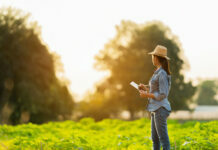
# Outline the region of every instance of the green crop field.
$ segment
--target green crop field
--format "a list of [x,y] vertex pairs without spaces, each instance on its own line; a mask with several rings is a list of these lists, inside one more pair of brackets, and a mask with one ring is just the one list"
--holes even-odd
[[[51,122],[39,125],[29,123],[15,126],[5,125],[0,125],[0,149],[3,150],[9,149],[10,150],[30,150],[34,149],[43,150],[73,150],[71,149],[80,150],[127,150],[147,150],[152,149],[152,144],[150,126],[150,120],[144,118],[133,121],[124,121],[116,119],[105,119],[96,123],[92,118],[84,118],[77,122],[72,121],[56,122]],[[180,123],[175,120],[168,120],[168,129],[171,145],[171,149],[186,150],[196,149],[197,150],[214,150],[218,149],[218,121],[199,122],[197,121],[188,121],[184,123]]]

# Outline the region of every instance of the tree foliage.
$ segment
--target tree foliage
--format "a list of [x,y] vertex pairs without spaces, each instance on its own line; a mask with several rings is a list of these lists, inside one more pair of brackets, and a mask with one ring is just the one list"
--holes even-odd
[[173,110],[184,109],[189,109],[188,104],[195,91],[195,87],[193,87],[191,82],[185,83],[184,80],[184,74],[181,72],[188,64],[183,54],[183,50],[180,43],[178,39],[171,31],[168,27],[159,21],[155,21],[142,24],[137,24],[131,21],[122,21],[121,24],[116,26],[116,35],[105,44],[103,49],[94,57],[96,61],[94,66],[97,70],[106,71],[110,71],[110,76],[107,78],[96,87],[97,91],[104,93],[106,90],[110,96],[109,100],[113,102],[113,105],[107,107],[117,107],[117,109],[121,109],[120,108],[131,111],[131,116],[134,117],[134,113],[140,110],[144,110],[147,100],[139,98],[139,93],[133,88],[128,84],[132,81],[135,81],[137,83],[142,83],[147,84],[152,75],[154,70],[154,66],[152,65],[151,56],[147,55],[147,53],[153,50],[157,44],[165,45],[168,49],[168,56],[171,58],[170,63],[170,67],[172,74],[172,84],[171,91],[169,96],[169,100],[171,104]]
[[204,80],[206,81],[202,81],[198,87],[198,95],[196,100],[197,104],[202,105],[218,105],[218,99],[216,99],[216,95],[218,94],[218,83],[217,85],[218,81],[216,80]]
[[55,56],[51,53],[49,51],[47,47],[40,38],[40,29],[36,22],[29,22],[29,14],[25,14],[20,10],[9,8],[4,8],[0,10],[0,68],[1,72],[0,77],[0,92],[1,96],[0,103],[1,108],[7,103],[11,104],[14,109],[10,117],[12,124],[19,124],[22,112],[27,111],[30,115],[30,121],[34,123],[42,123],[51,120],[56,120],[60,114],[65,118],[70,115],[71,115],[74,104],[73,99],[66,85],[61,82],[56,76],[55,63]]

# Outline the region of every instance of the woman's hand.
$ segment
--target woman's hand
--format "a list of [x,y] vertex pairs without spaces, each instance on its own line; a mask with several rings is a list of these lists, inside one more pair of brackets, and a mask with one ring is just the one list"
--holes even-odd
[[140,83],[138,87],[139,87],[139,90],[143,90],[149,92],[149,86],[147,85],[143,85],[145,84]]
[[141,83],[138,85],[139,90],[145,90],[145,85]]
[[148,98],[147,92],[143,90],[139,90],[140,94],[140,97],[144,98]]
[[150,98],[154,99],[155,97],[153,93],[147,93],[147,92],[143,90],[139,90],[140,96],[140,97],[145,98]]

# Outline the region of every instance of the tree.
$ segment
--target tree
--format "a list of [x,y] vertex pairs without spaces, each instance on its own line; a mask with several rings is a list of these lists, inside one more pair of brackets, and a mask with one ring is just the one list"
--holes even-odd
[[185,83],[184,80],[184,76],[180,71],[189,64],[184,60],[183,50],[176,36],[172,34],[169,28],[159,21],[155,21],[143,24],[137,24],[131,21],[122,21],[120,25],[115,27],[117,33],[114,38],[113,38],[104,45],[104,47],[95,57],[96,62],[95,62],[94,66],[97,70],[106,71],[110,71],[110,76],[97,86],[98,91],[104,92],[106,90],[110,92],[110,101],[116,101],[116,105],[113,105],[113,107],[121,108],[127,110],[129,110],[131,114],[131,118],[134,118],[134,113],[140,110],[144,110],[147,100],[140,98],[138,92],[129,85],[130,81],[134,81],[138,83],[143,83],[147,84],[153,73],[154,69],[152,64],[151,57],[147,53],[153,50],[157,44],[165,45],[168,49],[168,54],[172,59],[170,60],[172,75],[172,86],[169,98],[173,110],[184,109],[188,109],[188,102],[190,102],[193,95],[195,91],[195,87],[193,87],[191,82]]
[[202,81],[198,87],[198,95],[196,101],[198,105],[218,105],[218,101],[215,96],[218,94],[218,85],[216,80],[204,80],[206,81]]
[[66,84],[63,84],[56,76],[56,65],[55,55],[49,52],[47,47],[40,38],[40,29],[36,22],[28,22],[29,14],[25,14],[20,10],[10,8],[0,9],[0,68],[1,72],[0,77],[0,96],[1,108],[7,103],[13,106],[14,110],[10,117],[11,123],[16,124],[20,123],[20,119],[22,112],[29,112],[30,116],[30,122],[37,123],[41,123],[52,120],[57,120],[61,116],[65,119],[71,115],[74,104],[73,98],[69,92]]

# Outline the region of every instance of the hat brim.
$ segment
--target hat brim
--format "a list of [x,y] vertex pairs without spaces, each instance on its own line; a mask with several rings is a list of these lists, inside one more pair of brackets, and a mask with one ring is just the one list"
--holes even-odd
[[156,52],[151,52],[147,54],[150,55],[155,55],[166,58],[167,60],[171,60],[170,59],[169,57],[156,54],[154,53]]
[[150,53],[147,54],[149,55],[154,55],[155,53],[154,52],[150,52]]

